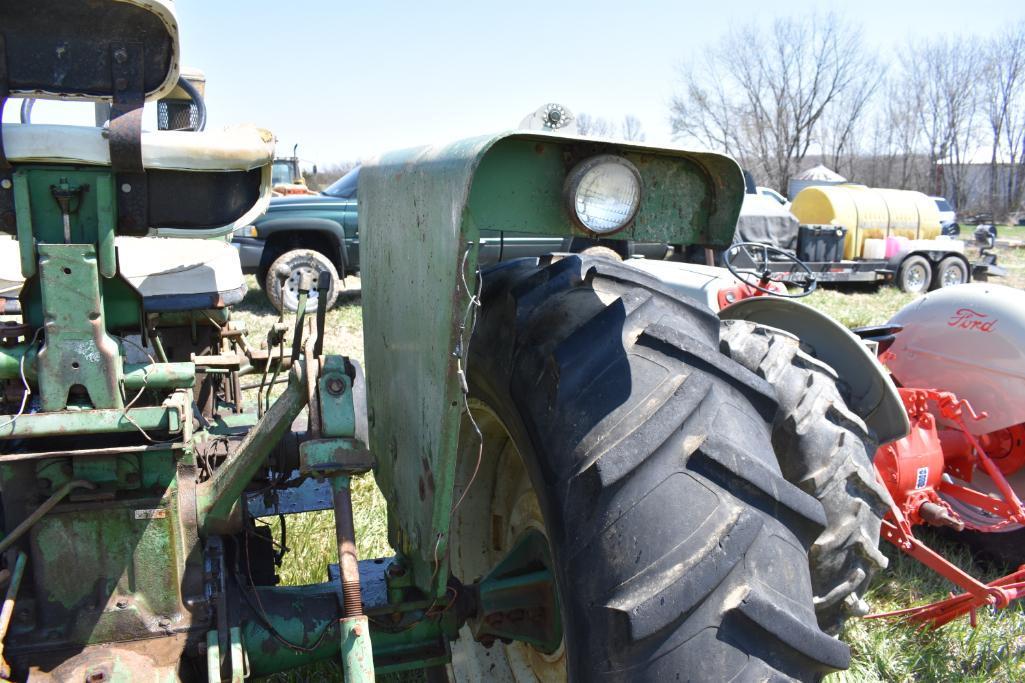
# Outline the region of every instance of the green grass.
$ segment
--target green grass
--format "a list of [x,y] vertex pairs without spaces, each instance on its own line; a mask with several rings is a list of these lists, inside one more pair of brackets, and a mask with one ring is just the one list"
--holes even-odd
[[[920,631],[898,620],[852,620],[841,637],[851,645],[853,657],[850,671],[828,677],[827,683],[911,681],[1025,681],[1025,611],[1020,605],[1000,612],[980,611],[976,629],[964,618],[937,631]],[[332,513],[322,512],[289,517],[288,539],[291,550],[280,573],[285,584],[294,585],[323,581],[327,564],[336,561]],[[935,574],[887,545],[884,550],[890,558],[890,568],[875,579],[867,597],[875,611],[888,611],[945,598],[953,587]],[[850,289],[826,288],[804,300],[848,326],[881,324],[914,298],[888,286]],[[370,474],[354,481],[353,497],[356,532],[361,558],[384,556],[391,553],[386,536],[386,505]],[[362,324],[358,294],[347,295],[329,315],[325,352],[345,354],[363,361]],[[236,310],[235,317],[246,321],[251,340],[264,339],[276,316],[251,278],[249,295]],[[975,566],[964,548],[927,535],[928,541],[973,574],[989,581],[1006,573],[1006,568]],[[1000,250],[1000,261],[1010,272],[1000,283],[1025,289],[1025,250]],[[275,681],[317,681],[340,680],[340,672],[335,664],[325,664],[271,677]]]
[[1025,226],[997,225],[998,234],[998,238],[1003,239],[1025,240]]

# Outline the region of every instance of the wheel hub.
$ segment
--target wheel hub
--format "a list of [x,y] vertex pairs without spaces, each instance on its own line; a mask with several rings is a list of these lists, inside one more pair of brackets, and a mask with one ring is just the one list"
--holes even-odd
[[317,302],[319,295],[317,288],[319,273],[312,267],[305,265],[294,267],[285,283],[282,292],[282,301],[289,310],[296,310],[298,307],[299,293],[299,285],[301,280],[305,274],[309,274],[311,277],[312,286],[308,294],[308,302]]
[[925,281],[925,273],[923,267],[915,265],[908,270],[907,277],[907,283],[911,289],[917,290],[922,287]]

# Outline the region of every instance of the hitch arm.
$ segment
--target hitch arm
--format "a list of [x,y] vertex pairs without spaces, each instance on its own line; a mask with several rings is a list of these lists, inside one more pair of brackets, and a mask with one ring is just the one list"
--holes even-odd
[[247,435],[236,453],[219,467],[211,478],[198,486],[196,501],[201,532],[205,535],[213,533],[230,534],[239,528],[241,521],[239,501],[247,486],[259,469],[265,465],[268,456],[307,404],[306,369],[302,362],[292,363],[287,386],[284,391]]

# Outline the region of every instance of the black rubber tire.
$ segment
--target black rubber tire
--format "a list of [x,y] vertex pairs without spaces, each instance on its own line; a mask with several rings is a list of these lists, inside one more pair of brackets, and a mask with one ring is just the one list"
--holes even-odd
[[[289,297],[284,296],[276,272],[280,266],[292,271],[299,268],[309,268],[315,273],[326,271],[331,275],[332,285],[327,294],[328,301],[327,306],[329,310],[333,307],[342,288],[342,284],[338,276],[337,270],[329,258],[317,251],[309,249],[293,249],[282,254],[271,264],[266,274],[263,288],[271,305],[276,311],[281,312],[283,307],[293,313],[296,305],[288,305]],[[315,275],[312,282],[315,290],[317,279]]]
[[[949,256],[940,261],[937,265],[930,285],[930,289],[939,289],[948,286],[953,286],[966,283],[969,279],[969,271],[968,266],[965,261],[956,256]],[[959,275],[959,281],[955,283],[945,284],[946,275],[956,269]]]
[[890,495],[876,477],[873,462],[878,440],[859,417],[849,409],[841,393],[837,376],[834,370],[801,350],[798,338],[786,332],[745,321],[724,321],[720,339],[723,352],[770,383],[776,390],[780,406],[774,420],[773,443],[784,477],[821,502],[827,518],[827,526],[813,546],[809,558],[819,625],[828,633],[838,634],[848,616],[865,614],[864,593],[873,575],[888,565],[887,557],[879,550],[881,522],[889,507]]
[[603,258],[568,256],[548,266],[531,258],[500,264],[483,273],[482,310],[469,351],[470,394],[498,414],[520,452],[538,498],[551,548],[563,619],[564,644],[571,681],[635,681],[812,680],[849,665],[849,647],[819,630],[814,612],[806,552],[826,522],[820,504],[783,479],[770,443],[770,423],[777,410],[771,386],[719,352],[719,321],[705,306],[679,297],[643,272]]
[[[924,257],[917,255],[912,255],[903,260],[898,270],[896,283],[900,290],[906,293],[918,294],[927,292],[934,278],[930,262]],[[924,267],[924,274],[921,280],[912,279],[912,274]]]
[[1013,570],[1025,564],[1025,529],[1018,529],[1001,533],[990,533],[968,530],[958,532],[944,530],[944,535],[957,542],[965,544],[971,548],[976,559],[995,562],[1002,564]]

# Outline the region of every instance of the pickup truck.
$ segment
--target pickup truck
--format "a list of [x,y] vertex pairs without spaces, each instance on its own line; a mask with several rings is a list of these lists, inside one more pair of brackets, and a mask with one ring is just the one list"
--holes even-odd
[[[359,248],[357,192],[360,167],[357,166],[319,194],[272,197],[268,211],[252,223],[237,230],[232,241],[239,251],[243,272],[254,274],[275,309],[294,311],[298,304],[298,283],[305,272],[311,273],[315,285],[319,272],[326,271],[332,275],[332,285],[327,294],[329,308],[344,288],[344,277],[359,272]],[[561,252],[599,251],[610,257],[626,258],[640,256],[651,259],[664,259],[670,252],[668,245],[661,243],[637,243],[614,240],[603,241],[584,238],[557,238],[511,232],[483,231],[478,259],[482,265],[509,259]],[[316,289],[309,296],[316,299]]]

